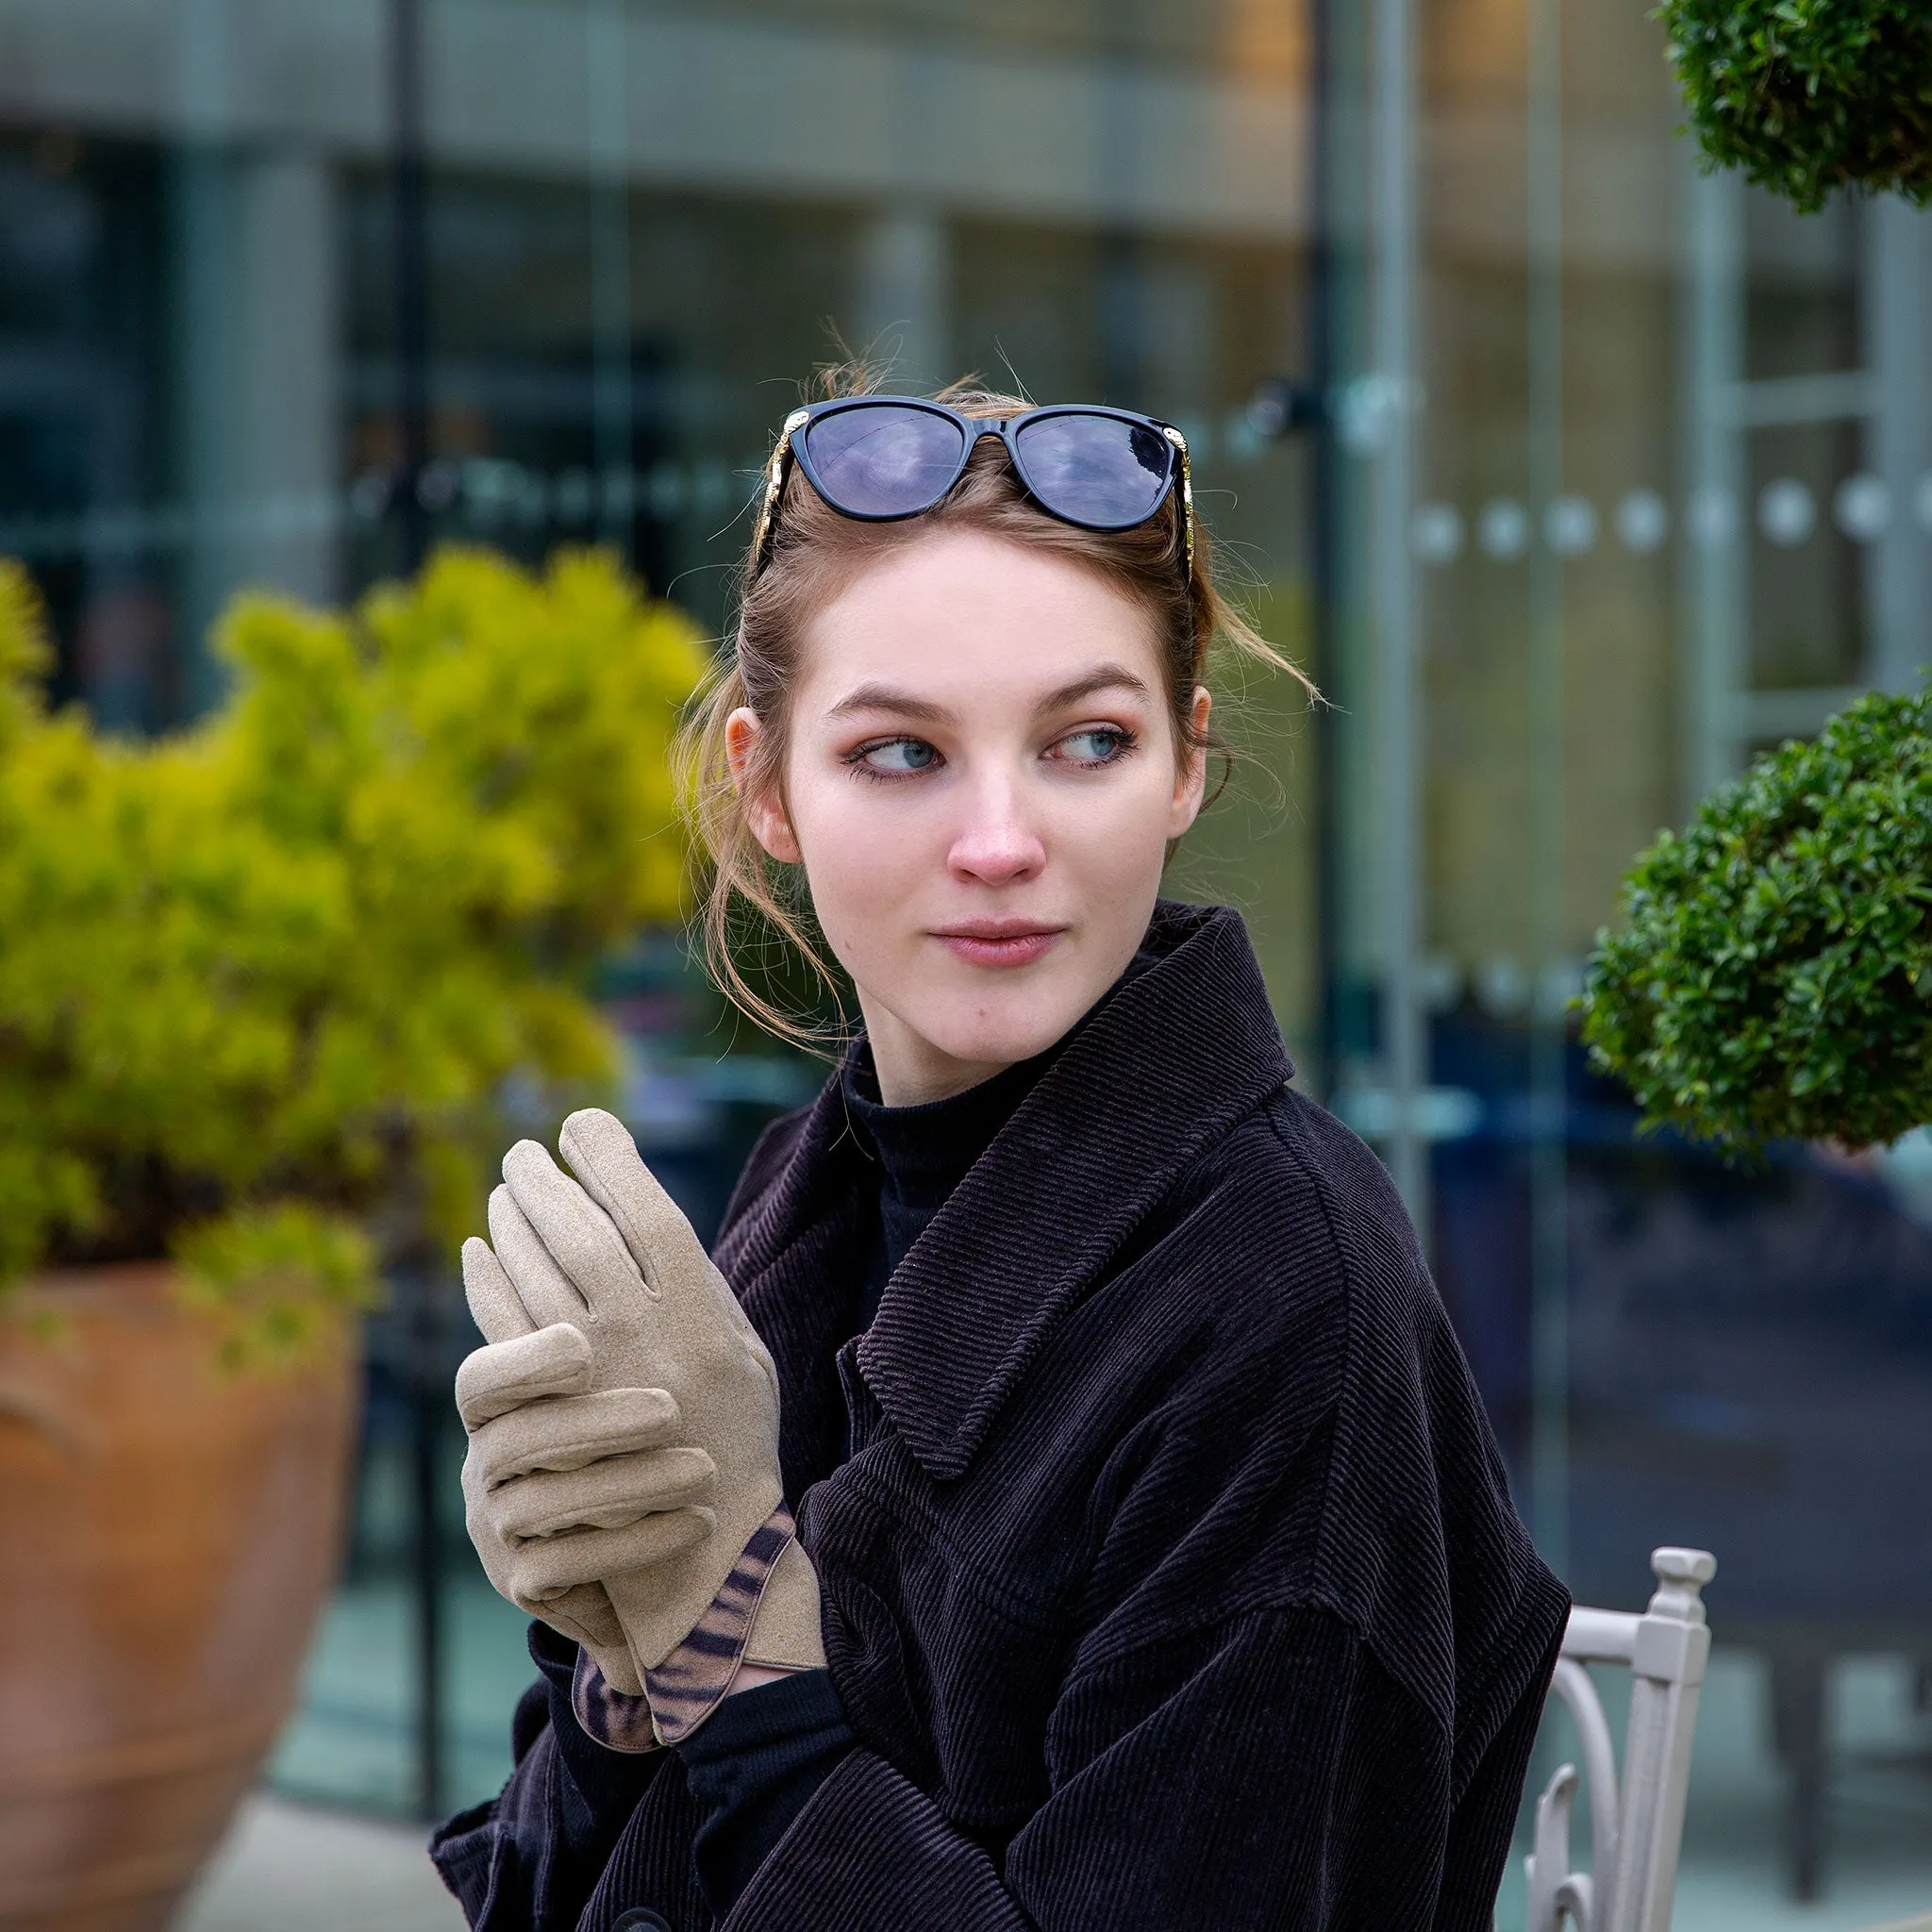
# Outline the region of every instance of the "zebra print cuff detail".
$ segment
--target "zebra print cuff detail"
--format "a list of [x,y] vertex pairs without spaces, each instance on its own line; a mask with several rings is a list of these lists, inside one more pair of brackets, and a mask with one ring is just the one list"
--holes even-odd
[[750,1539],[733,1570],[702,1618],[675,1651],[644,1675],[645,1694],[637,1697],[613,1690],[588,1651],[580,1647],[573,1679],[572,1705],[580,1727],[598,1743],[619,1752],[641,1754],[686,1739],[715,1708],[735,1677],[770,1575],[796,1530],[791,1512],[783,1502]]
[[580,1728],[595,1741],[613,1751],[641,1755],[661,1747],[653,1728],[648,1696],[626,1694],[612,1689],[588,1650],[580,1646],[572,1684],[572,1707]]
[[750,1538],[741,1557],[705,1613],[680,1645],[657,1667],[644,1673],[645,1695],[659,1740],[672,1746],[685,1740],[708,1717],[729,1689],[738,1671],[772,1572],[795,1533],[794,1519],[784,1502]]

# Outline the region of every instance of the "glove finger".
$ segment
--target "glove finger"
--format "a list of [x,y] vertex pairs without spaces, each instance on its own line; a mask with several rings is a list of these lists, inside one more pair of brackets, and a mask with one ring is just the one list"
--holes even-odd
[[456,1401],[466,1429],[474,1434],[483,1424],[538,1398],[584,1394],[591,1388],[591,1350],[588,1339],[574,1324],[558,1324],[474,1351],[458,1367],[455,1387]]
[[511,1598],[540,1615],[537,1606],[555,1600],[582,1585],[645,1570],[692,1549],[713,1532],[716,1517],[709,1507],[697,1507],[650,1514],[616,1530],[592,1529],[523,1543],[512,1553],[508,1566]]
[[679,1425],[678,1406],[667,1391],[627,1388],[560,1398],[505,1413],[474,1432],[469,1456],[470,1473],[489,1490],[537,1471],[574,1472],[610,1457],[663,1448],[674,1440]]
[[582,1646],[592,1657],[608,1681],[620,1690],[633,1682],[642,1691],[622,1628],[600,1583],[593,1583],[568,1589],[560,1596],[535,1605],[522,1606],[569,1641]]
[[566,1119],[559,1135],[559,1148],[584,1189],[615,1225],[652,1291],[661,1293],[671,1278],[705,1278],[709,1273],[709,1260],[687,1218],[641,1159],[630,1134],[611,1113],[593,1108],[576,1111]]
[[525,1310],[538,1327],[560,1324],[582,1324],[589,1305],[555,1259],[518,1206],[508,1185],[492,1190],[487,1208],[492,1247]]
[[476,1325],[488,1343],[503,1342],[529,1333],[534,1325],[489,1243],[474,1236],[463,1243],[461,1260],[466,1299]]
[[592,1651],[625,1649],[621,1623],[601,1581],[572,1588],[564,1596],[546,1603],[546,1620],[559,1628],[558,1618],[568,1618],[574,1627],[569,1633]]
[[600,1581],[568,1589],[560,1598],[543,1603],[540,1613],[545,1622],[580,1644],[589,1653],[610,1687],[631,1696],[642,1696],[643,1687],[615,1609]]
[[716,1490],[716,1470],[708,1455],[693,1449],[658,1449],[608,1458],[570,1472],[540,1471],[505,1485],[491,1496],[490,1507],[503,1540],[515,1545],[591,1529],[623,1529],[642,1517],[708,1503]]
[[730,1289],[712,1263],[687,1218],[643,1162],[627,1129],[608,1110],[581,1109],[567,1117],[559,1135],[559,1148],[587,1192],[610,1218],[640,1268],[649,1293],[684,1292],[698,1296],[758,1357],[775,1396],[776,1375],[769,1353]]
[[641,1298],[642,1280],[637,1265],[610,1218],[580,1185],[560,1170],[548,1153],[532,1141],[518,1141],[505,1156],[502,1172],[514,1200],[551,1255],[591,1306],[614,1303],[631,1312]]

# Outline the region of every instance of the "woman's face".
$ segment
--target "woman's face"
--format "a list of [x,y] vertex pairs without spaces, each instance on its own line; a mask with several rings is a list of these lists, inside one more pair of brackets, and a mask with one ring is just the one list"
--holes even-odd
[[[774,858],[802,863],[824,935],[856,984],[886,1102],[901,1106],[947,1096],[1053,1044],[1092,1004],[1131,960],[1153,910],[1167,844],[1191,825],[1202,802],[1203,760],[1176,746],[1150,621],[1125,597],[1074,563],[983,533],[949,531],[893,551],[858,576],[808,627],[780,796],[746,800],[753,831]],[[761,726],[750,710],[738,711],[727,730],[734,769],[742,770]],[[1196,689],[1193,722],[1205,728],[1209,694]]]

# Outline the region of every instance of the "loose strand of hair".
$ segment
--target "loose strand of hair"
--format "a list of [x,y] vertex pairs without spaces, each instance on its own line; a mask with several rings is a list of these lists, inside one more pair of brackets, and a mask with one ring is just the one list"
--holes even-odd
[[829,1037],[843,1038],[843,1025],[828,1029],[782,1009],[753,987],[739,963],[744,918],[800,957],[837,1004],[841,987],[815,937],[774,885],[774,862],[758,844],[746,818],[725,742],[729,718],[745,701],[745,684],[735,661],[720,662],[697,694],[674,749],[682,813],[698,870],[709,875],[698,881],[699,936],[708,972],[724,995],[760,1027],[808,1050],[824,1054]]

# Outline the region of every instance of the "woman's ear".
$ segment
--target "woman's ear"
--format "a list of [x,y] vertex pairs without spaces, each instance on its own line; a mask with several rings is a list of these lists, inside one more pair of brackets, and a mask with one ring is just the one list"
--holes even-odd
[[801,852],[774,782],[751,790],[756,757],[764,738],[764,725],[752,709],[741,706],[730,714],[725,724],[725,752],[744,819],[755,838],[771,858],[784,863],[801,863]]
[[1190,709],[1190,743],[1181,747],[1182,755],[1176,764],[1176,774],[1168,831],[1169,841],[1177,840],[1191,827],[1201,809],[1205,794],[1208,757],[1204,742],[1212,708],[1212,694],[1205,685],[1196,685]]

